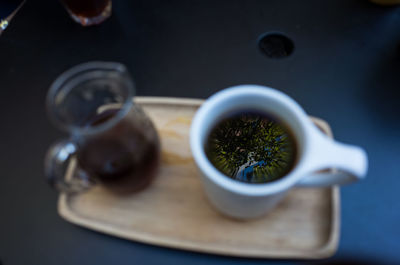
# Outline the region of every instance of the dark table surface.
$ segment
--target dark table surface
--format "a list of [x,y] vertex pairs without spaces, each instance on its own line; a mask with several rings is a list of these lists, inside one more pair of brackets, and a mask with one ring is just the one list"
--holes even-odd
[[[215,92],[233,85],[249,83],[271,86],[287,93],[299,102],[309,114],[321,117],[329,122],[337,139],[365,147],[369,156],[370,166],[367,178],[362,182],[342,188],[341,235],[338,251],[332,258],[317,263],[329,264],[351,260],[360,264],[400,264],[400,208],[399,204],[400,182],[399,168],[400,158],[400,7],[382,7],[363,1],[209,1],[164,1],[160,0],[114,1],[113,17],[98,27],[83,28],[71,20],[58,2],[53,0],[27,2],[0,38],[0,235],[0,264],[8,265],[23,264],[213,264],[278,264],[311,263],[307,261],[290,261],[241,259],[176,250],[127,241],[74,226],[59,217],[56,209],[57,193],[48,187],[43,178],[43,157],[50,143],[66,135],[53,127],[47,119],[44,106],[45,96],[51,82],[64,70],[76,64],[91,60],[107,60],[125,62],[135,79],[138,95],[206,98]],[[290,57],[278,60],[268,58],[258,50],[257,41],[261,34],[272,31],[282,32],[295,42],[295,50]]]

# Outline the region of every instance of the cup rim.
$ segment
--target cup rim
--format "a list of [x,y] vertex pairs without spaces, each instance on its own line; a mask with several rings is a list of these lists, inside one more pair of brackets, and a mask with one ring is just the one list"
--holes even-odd
[[46,110],[50,120],[59,128],[72,134],[89,135],[98,133],[106,130],[112,127],[125,117],[131,108],[133,104],[132,98],[134,93],[133,91],[134,85],[132,80],[128,80],[132,83],[132,87],[128,87],[126,100],[122,102],[116,115],[112,118],[103,123],[93,127],[84,127],[75,125],[67,124],[56,117],[53,110],[51,109],[55,107],[54,100],[63,84],[80,73],[85,73],[85,71],[96,70],[112,70],[125,75],[129,73],[123,64],[115,62],[95,61],[90,62],[82,63],[74,66],[68,69],[58,76],[51,85],[46,98]]
[[[255,196],[266,195],[284,191],[294,185],[299,179],[301,175],[297,173],[303,162],[305,150],[300,154],[294,167],[290,172],[280,179],[266,183],[246,183],[231,179],[214,167],[207,157],[201,142],[201,134],[203,123],[210,115],[215,115],[215,110],[220,103],[229,99],[229,98],[236,97],[241,95],[245,96],[260,96],[272,98],[281,102],[289,110],[291,115],[298,119],[305,136],[306,136],[306,126],[308,117],[305,112],[297,102],[284,93],[269,87],[257,85],[239,85],[222,90],[216,93],[206,100],[196,113],[191,124],[190,135],[190,145],[193,157],[198,167],[204,176],[224,189],[232,191],[236,193],[248,196]],[[300,139],[303,141],[307,141],[307,139]],[[307,149],[306,142],[304,149]]]

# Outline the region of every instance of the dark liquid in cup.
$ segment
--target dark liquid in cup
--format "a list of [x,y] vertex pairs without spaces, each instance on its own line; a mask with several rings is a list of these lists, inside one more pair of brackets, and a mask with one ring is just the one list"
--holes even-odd
[[210,162],[220,171],[230,178],[247,183],[264,183],[273,181],[281,178],[291,171],[295,164],[297,155],[297,147],[294,138],[288,128],[281,123],[264,114],[249,110],[238,113],[234,113],[216,124],[208,137],[205,147],[206,154]]
[[90,18],[91,17],[95,17],[101,14],[105,9],[111,0],[62,0],[64,3],[72,13],[78,16],[86,17]]
[[[91,136],[85,137],[84,141],[80,144],[77,156],[80,167],[89,173],[89,175],[109,188],[113,191],[120,193],[127,193],[137,191],[146,187],[152,180],[155,176],[160,162],[160,146],[157,135],[151,123],[139,124],[132,122],[128,115],[112,127],[104,131]],[[94,127],[102,124],[115,116],[118,110],[108,110],[95,117],[87,123],[87,126]],[[153,134],[154,137],[148,137]]]

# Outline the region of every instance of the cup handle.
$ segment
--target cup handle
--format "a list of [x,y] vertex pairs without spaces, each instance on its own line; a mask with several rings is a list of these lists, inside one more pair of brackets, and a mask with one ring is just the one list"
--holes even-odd
[[77,146],[72,140],[62,140],[55,143],[49,148],[45,157],[45,177],[50,186],[61,192],[72,193],[78,193],[88,189],[94,185],[94,182],[85,171],[80,168],[77,164],[76,156]]
[[[368,163],[367,155],[364,149],[356,146],[345,144],[335,141],[319,131],[315,131],[312,138],[312,144],[309,148],[312,150],[306,160],[310,161],[305,167],[304,172],[310,172],[305,174],[306,177],[302,178],[297,184],[297,186],[320,187],[327,187],[335,185],[344,185],[363,179],[365,176],[367,171]],[[329,170],[326,172],[321,172],[321,170]]]

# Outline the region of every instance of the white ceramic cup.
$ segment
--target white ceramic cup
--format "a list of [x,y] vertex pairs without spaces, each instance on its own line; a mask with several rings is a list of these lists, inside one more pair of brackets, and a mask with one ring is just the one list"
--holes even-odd
[[[190,137],[190,145],[195,162],[201,173],[206,195],[214,206],[224,214],[237,218],[252,218],[264,215],[277,204],[290,189],[296,186],[304,186],[323,187],[346,184],[359,180],[365,177],[367,170],[367,155],[362,148],[337,142],[331,139],[320,131],[313,123],[299,104],[285,94],[272,88],[254,85],[242,85],[223,90],[210,97],[200,108],[195,115],[191,126]],[[268,183],[254,184],[237,181],[228,177],[214,167],[205,154],[204,146],[211,130],[216,124],[233,112],[249,109],[268,114],[289,127],[296,140],[298,151],[297,162],[291,171],[282,178]],[[317,172],[329,168],[337,168],[334,172]]]

